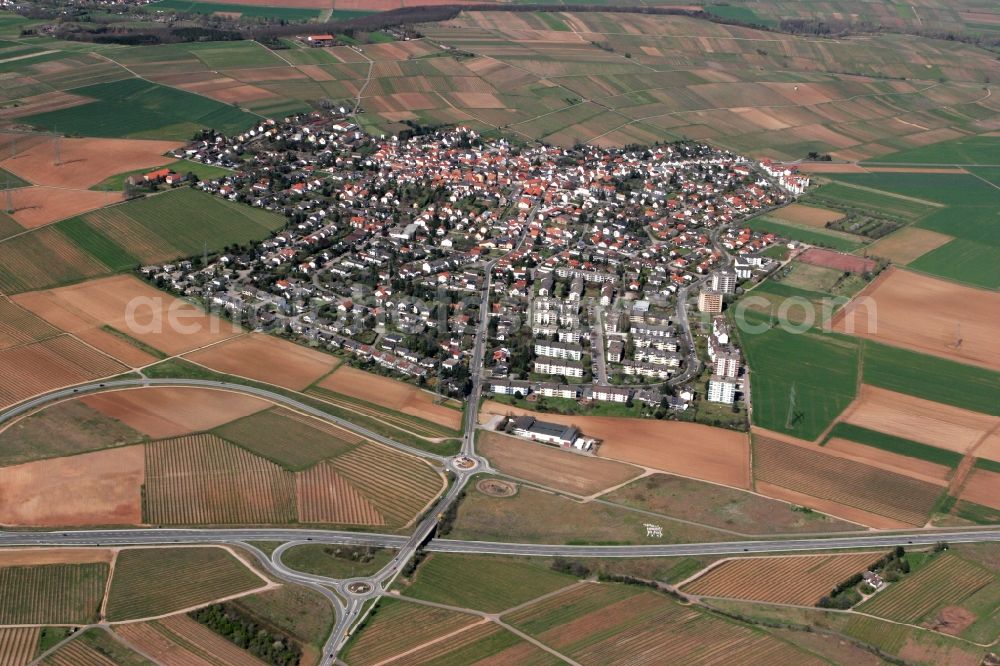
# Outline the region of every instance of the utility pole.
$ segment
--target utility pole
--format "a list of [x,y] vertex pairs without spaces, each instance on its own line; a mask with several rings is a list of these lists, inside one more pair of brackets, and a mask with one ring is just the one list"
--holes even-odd
[[61,164],[60,150],[59,137],[58,133],[54,129],[53,133],[54,139],[54,166],[60,166]]

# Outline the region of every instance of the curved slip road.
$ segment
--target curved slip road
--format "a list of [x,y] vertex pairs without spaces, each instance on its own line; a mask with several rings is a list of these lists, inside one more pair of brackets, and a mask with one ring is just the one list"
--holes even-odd
[[98,382],[57,390],[20,403],[0,413],[0,424],[52,402],[92,393],[120,389],[169,386],[178,387],[205,388],[245,393],[286,406],[329,422],[385,445],[404,451],[413,455],[434,460],[445,466],[449,460],[445,457],[403,444],[346,420],[279,393],[253,386],[223,381],[191,379],[126,379]]

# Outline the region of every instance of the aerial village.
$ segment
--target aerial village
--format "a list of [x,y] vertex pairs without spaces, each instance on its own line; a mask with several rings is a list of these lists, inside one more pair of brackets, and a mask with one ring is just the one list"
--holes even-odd
[[[219,197],[285,214],[288,228],[252,246],[231,246],[223,254],[140,268],[143,275],[162,289],[201,301],[208,308],[252,328],[269,331],[346,356],[362,367],[461,397],[469,389],[469,362],[480,317],[487,316],[486,389],[501,401],[534,403],[536,409],[636,407],[638,415],[674,418],[697,399],[732,406],[742,400],[744,364],[723,309],[747,280],[758,280],[780,264],[760,254],[780,239],[741,225],[741,221],[787,201],[808,184],[807,178],[704,145],[674,144],[631,150],[581,146],[571,149],[486,140],[464,127],[397,137],[369,137],[346,116],[314,113],[277,122],[268,120],[236,137],[207,133],[175,153],[177,157],[231,169],[231,174],[196,185]],[[144,176],[154,187],[182,183],[186,175],[159,171]],[[479,312],[484,287],[490,290],[488,313]]]

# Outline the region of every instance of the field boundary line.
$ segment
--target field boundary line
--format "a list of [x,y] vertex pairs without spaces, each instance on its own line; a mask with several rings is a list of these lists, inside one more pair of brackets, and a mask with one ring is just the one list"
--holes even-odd
[[559,652],[539,640],[500,620],[496,620],[496,624],[525,641],[554,656],[573,666],[582,666],[578,662]]
[[583,585],[588,585],[595,584],[590,581],[584,580],[579,580],[575,582],[537,597],[533,598],[497,613],[498,617],[522,610],[527,607],[576,588]]
[[154,664],[157,663],[149,654],[120,634],[111,630],[110,626],[100,626],[99,628],[110,634],[113,639],[147,659]]
[[370,666],[383,666],[390,663],[419,651],[427,647],[434,645],[452,638],[472,628],[490,622],[485,618],[481,618],[479,621],[473,622],[458,629],[425,642],[399,653],[390,656]]
[[[66,645],[71,642],[78,639],[87,630],[93,628],[100,628],[100,625],[94,624],[86,624],[88,625],[79,626],[78,630],[57,643],[44,652],[36,656],[29,664],[29,666],[36,666],[41,663],[44,659],[53,654]],[[59,625],[47,625],[50,626],[61,626]]]
[[109,569],[105,587],[105,590],[99,610],[99,618],[102,622],[106,620],[106,608],[110,594],[112,582],[115,570],[115,566],[117,562],[118,553],[120,552],[121,548],[112,548],[112,558],[109,564]]
[[587,501],[597,500],[602,496],[620,489],[625,486],[647,477],[654,475],[659,472],[650,468],[640,468],[644,470],[638,475],[613,486],[604,489],[586,496],[580,496],[582,500]]

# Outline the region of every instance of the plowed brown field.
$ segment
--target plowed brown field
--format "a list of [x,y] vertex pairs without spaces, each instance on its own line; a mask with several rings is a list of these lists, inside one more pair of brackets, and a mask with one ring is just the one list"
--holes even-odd
[[1000,422],[1000,418],[906,395],[867,385],[862,385],[859,399],[852,407],[844,420],[853,424],[904,438],[961,453],[967,452],[975,443]]
[[0,407],[6,407],[41,393],[91,380],[115,375],[125,371],[126,367],[108,356],[67,335],[62,335],[37,342],[0,350]]
[[245,394],[219,390],[176,387],[153,387],[106,392],[81,398],[83,403],[107,416],[117,419],[134,429],[154,439],[172,437],[211,429],[234,420],[271,407],[271,403]]
[[834,316],[833,325],[835,330],[873,339],[889,344],[962,362],[1000,370],[1000,345],[996,345],[996,313],[1000,311],[1000,292],[969,287],[900,269],[890,268]]
[[812,606],[837,584],[866,569],[879,558],[881,553],[863,553],[778,557],[756,557],[726,560],[681,587],[683,591],[692,595],[723,597],[775,603]]
[[975,469],[967,479],[960,495],[960,499],[1000,510],[1000,473],[982,469]]
[[123,195],[119,192],[101,192],[82,189],[66,189],[55,187],[32,186],[12,190],[10,195],[13,212],[9,214],[18,224],[26,229],[32,229],[97,209],[107,205],[122,201]]
[[529,414],[545,421],[578,426],[585,436],[594,437],[603,441],[598,451],[599,456],[664,471],[740,488],[750,488],[749,457],[749,443],[746,434],[699,424],[624,418],[543,414],[488,401],[481,408],[482,417],[487,420],[490,415]]
[[62,330],[83,335],[105,324],[169,355],[181,354],[234,336],[242,332],[232,324],[205,313],[191,304],[171,296],[132,276],[120,275],[44,291],[21,294],[14,301]]
[[59,139],[59,164],[55,163],[54,146],[51,141],[40,142],[29,146],[18,145],[18,153],[0,162],[1,167],[34,184],[85,190],[113,175],[161,165],[173,160],[162,155],[183,145],[179,142],[146,140],[91,138],[64,138]]
[[369,373],[347,366],[342,366],[328,377],[319,382],[319,387],[430,421],[452,429],[459,429],[461,425],[462,412],[435,403],[436,398],[435,394],[420,389],[415,386]]
[[279,338],[261,333],[253,333],[247,336],[242,336],[187,355],[187,359],[223,373],[236,375],[296,390],[305,388],[335,368],[339,362],[337,358],[323,352]]
[[0,524],[34,526],[136,525],[141,523],[141,489],[144,479],[143,446],[124,447],[0,468]]

